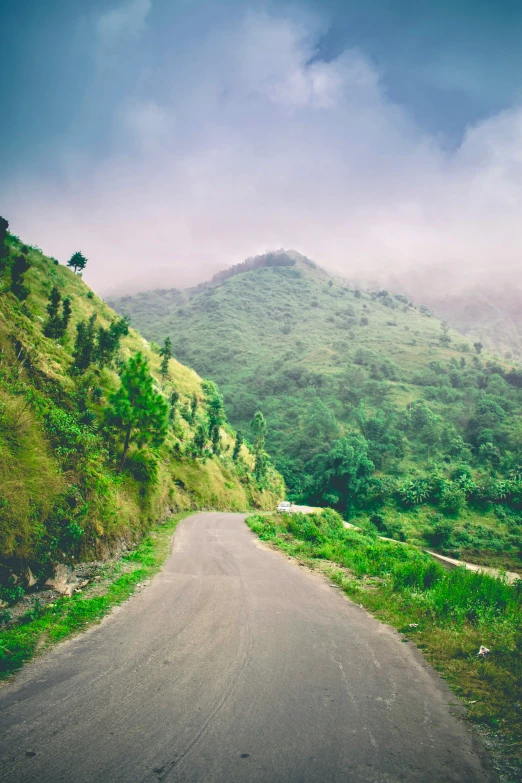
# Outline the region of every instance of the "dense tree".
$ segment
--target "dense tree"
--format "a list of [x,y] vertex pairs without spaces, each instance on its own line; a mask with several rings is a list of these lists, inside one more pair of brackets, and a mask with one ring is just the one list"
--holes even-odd
[[203,423],[200,422],[197,427],[193,439],[193,446],[194,450],[197,455],[201,455],[204,449],[208,437],[206,429]]
[[123,450],[119,469],[123,469],[130,444],[135,443],[139,449],[148,444],[156,449],[165,441],[168,428],[168,407],[163,397],[154,390],[154,383],[147,362],[140,352],[126,362],[120,377],[120,387],[109,397],[109,404],[105,413],[105,424],[123,439]]
[[166,337],[164,341],[164,345],[160,350],[160,355],[162,356],[162,360],[160,368],[160,374],[164,382],[168,374],[169,362],[172,356],[172,342],[170,337]]
[[266,421],[261,411],[257,411],[251,423],[251,428],[254,438],[254,448],[255,454],[264,450],[265,442],[267,431],[267,426]]
[[86,321],[79,321],[76,327],[77,331],[73,353],[73,362],[71,366],[71,372],[74,374],[82,374],[94,360],[96,355],[96,332],[95,328],[96,314],[94,314]]
[[176,416],[177,406],[180,399],[180,393],[175,389],[171,391],[169,399],[170,406],[169,415],[170,422],[174,422]]
[[82,253],[78,251],[73,254],[67,263],[68,267],[72,268],[75,273],[82,272],[85,268],[88,260]]
[[64,334],[67,329],[72,314],[72,310],[71,297],[68,296],[63,299],[62,306],[62,334]]
[[473,345],[475,350],[477,354],[480,354],[483,348],[483,344],[480,342],[475,342]]
[[342,511],[348,512],[359,504],[365,496],[374,467],[367,454],[368,444],[362,435],[351,433],[337,441],[329,452],[315,458],[313,466],[313,476],[310,495],[312,500],[321,505],[331,506]]
[[259,484],[263,485],[266,477],[269,460],[267,452],[265,450],[265,442],[267,431],[267,426],[266,421],[261,411],[257,411],[251,423],[251,428],[254,438],[254,455],[255,459],[254,468],[254,474]]
[[107,328],[100,326],[97,332],[97,340],[95,352],[95,358],[101,367],[110,365],[117,355],[120,345],[121,338],[128,335],[129,331],[129,319],[125,317],[111,321]]
[[204,380],[202,385],[204,393],[209,425],[209,435],[212,442],[213,453],[218,454],[221,450],[220,428],[226,422],[226,418],[223,398],[219,391],[216,383],[212,381]]
[[8,250],[6,244],[6,239],[7,239],[9,223],[6,219],[0,216],[0,273],[2,272],[5,265],[5,260],[8,254]]
[[24,255],[17,255],[14,260],[11,267],[11,284],[10,289],[17,297],[21,301],[25,300],[29,294],[29,290],[24,283],[24,276],[30,267],[30,263]]
[[50,319],[55,318],[58,314],[61,302],[61,294],[57,286],[54,286],[51,291],[49,298],[49,302],[46,308]]
[[44,332],[45,336],[55,339],[62,337],[66,332],[72,313],[71,300],[69,296],[62,300],[61,294],[58,288],[54,286],[50,294],[48,304],[46,308],[49,316],[48,320],[44,327]]
[[254,475],[259,485],[263,487],[265,483],[267,475],[267,470],[269,463],[269,454],[263,449],[258,449],[255,454],[254,471]]
[[213,454],[217,455],[221,453],[221,437],[219,427],[215,426],[210,430],[210,435],[212,446]]
[[234,462],[238,461],[243,443],[243,438],[242,434],[239,430],[236,434],[236,438],[233,451],[232,458]]
[[198,399],[196,393],[193,393],[191,398],[189,418],[189,422],[193,424],[195,422],[196,414],[198,407]]

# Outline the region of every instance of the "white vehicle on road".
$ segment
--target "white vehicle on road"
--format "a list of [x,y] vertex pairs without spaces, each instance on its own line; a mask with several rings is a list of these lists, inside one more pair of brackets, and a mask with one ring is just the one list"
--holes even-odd
[[277,508],[278,513],[279,512],[286,513],[291,513],[291,503],[287,501],[284,501],[280,502]]

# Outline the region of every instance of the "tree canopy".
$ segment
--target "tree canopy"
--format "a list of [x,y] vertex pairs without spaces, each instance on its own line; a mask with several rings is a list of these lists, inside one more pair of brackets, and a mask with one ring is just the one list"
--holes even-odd
[[85,269],[88,260],[81,252],[77,251],[71,257],[67,262],[67,266],[73,269],[75,273],[83,271]]
[[139,449],[148,444],[157,449],[164,441],[168,431],[168,406],[162,395],[154,391],[154,384],[146,359],[139,352],[125,364],[120,377],[120,386],[110,397],[105,416],[105,422],[110,429],[123,439],[123,449],[120,468],[124,465],[130,444],[134,442]]

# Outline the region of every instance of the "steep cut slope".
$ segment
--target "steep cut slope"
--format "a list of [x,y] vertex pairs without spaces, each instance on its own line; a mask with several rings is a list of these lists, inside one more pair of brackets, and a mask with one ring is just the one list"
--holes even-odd
[[185,291],[156,291],[123,298],[113,303],[118,312],[129,315],[149,338],[160,341],[170,334],[178,358],[221,384],[232,423],[246,431],[255,409],[262,408],[268,423],[267,444],[295,499],[334,507],[396,538],[421,540],[448,553],[519,566],[521,550],[522,466],[522,373],[504,360],[494,359],[434,318],[426,307],[416,308],[405,296],[354,290],[296,253],[278,253],[238,267],[208,285]]
[[[272,508],[284,491],[280,477],[270,468],[259,482],[252,477],[253,456],[244,445],[233,460],[235,434],[223,415],[222,398],[214,383],[205,382],[192,370],[167,356],[167,369],[160,370],[162,359],[137,332],[131,329],[68,268],[8,234],[0,246],[0,601],[14,600],[26,580],[43,579],[55,563],[105,555],[123,542],[135,540],[153,523],[172,510],[203,507],[243,510],[253,506]],[[134,390],[125,399],[115,393],[124,388],[125,374],[131,378]]]

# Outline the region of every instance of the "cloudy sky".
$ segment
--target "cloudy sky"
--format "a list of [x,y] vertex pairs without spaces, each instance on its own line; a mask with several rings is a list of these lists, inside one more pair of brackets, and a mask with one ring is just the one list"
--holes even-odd
[[344,274],[450,267],[462,276],[519,274],[522,242],[522,8],[519,0],[303,0],[289,3],[230,0],[83,0],[82,4],[61,0],[3,0],[0,30],[0,213],[10,220],[12,231],[64,261],[79,248],[90,258],[86,278],[100,293],[187,284],[204,279],[217,270],[269,248],[293,248]]

